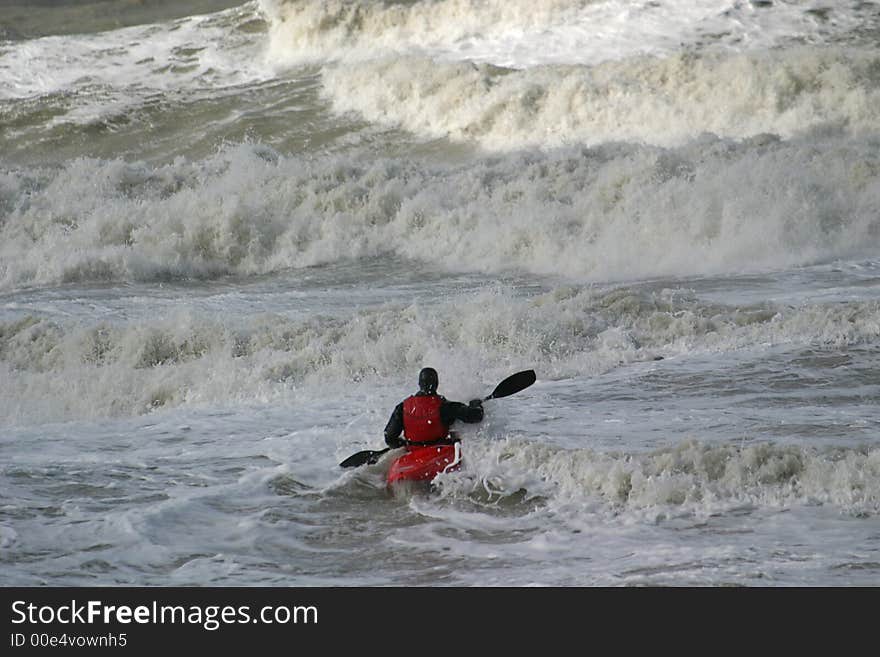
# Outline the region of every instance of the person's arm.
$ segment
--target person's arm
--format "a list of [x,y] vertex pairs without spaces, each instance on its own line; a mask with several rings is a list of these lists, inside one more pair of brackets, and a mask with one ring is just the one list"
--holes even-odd
[[403,403],[401,402],[394,409],[384,430],[385,441],[390,447],[395,448],[403,446],[406,443],[399,437],[403,429]]
[[484,412],[482,405],[482,400],[476,399],[470,401],[467,405],[463,403],[447,401],[441,406],[441,419],[448,428],[456,419],[466,423],[477,423],[483,420]]

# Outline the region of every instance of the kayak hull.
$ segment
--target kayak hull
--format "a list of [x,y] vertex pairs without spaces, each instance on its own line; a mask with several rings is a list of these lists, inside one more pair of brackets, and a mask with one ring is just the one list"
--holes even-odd
[[431,481],[440,473],[457,471],[461,466],[461,449],[459,441],[452,444],[436,445],[425,447],[411,447],[393,462],[388,472],[387,481],[389,485],[404,481]]

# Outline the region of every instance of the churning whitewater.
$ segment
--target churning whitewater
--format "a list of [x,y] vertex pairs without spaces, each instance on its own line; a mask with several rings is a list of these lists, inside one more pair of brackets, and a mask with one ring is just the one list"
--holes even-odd
[[[48,7],[0,7],[0,449],[0,583],[5,585],[384,586],[880,586],[880,117],[880,6],[873,2],[613,0],[347,0],[188,0],[171,6],[58,0]],[[399,449],[357,469],[338,467],[352,453],[384,448],[382,429],[425,365],[439,370],[441,395],[461,401],[484,396],[513,372],[534,368],[538,382],[510,397],[486,401],[483,423],[459,425],[464,467],[438,476],[429,489],[387,488],[384,477]]]

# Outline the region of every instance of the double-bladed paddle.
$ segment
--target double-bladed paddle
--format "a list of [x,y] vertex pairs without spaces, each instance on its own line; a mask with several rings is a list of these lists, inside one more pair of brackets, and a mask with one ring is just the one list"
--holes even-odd
[[[527,370],[513,374],[502,381],[489,396],[485,397],[484,401],[505,397],[516,393],[532,385],[536,380],[535,370]],[[375,464],[381,456],[392,448],[388,447],[384,449],[375,451],[367,450],[359,452],[349,457],[339,464],[343,468],[357,467],[367,464]]]

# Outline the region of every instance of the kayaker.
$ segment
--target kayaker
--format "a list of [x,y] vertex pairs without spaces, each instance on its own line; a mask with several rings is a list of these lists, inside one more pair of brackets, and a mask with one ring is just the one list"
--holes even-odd
[[422,446],[452,442],[449,433],[450,426],[457,420],[467,423],[477,423],[483,420],[484,412],[481,399],[475,399],[466,404],[461,402],[449,401],[437,393],[439,378],[435,369],[426,366],[419,373],[419,391],[396,406],[384,430],[385,442],[392,448],[407,446]]

